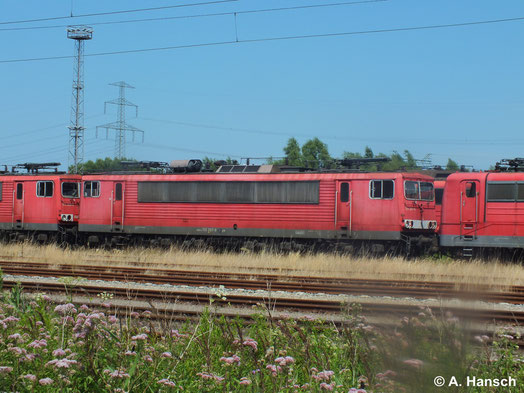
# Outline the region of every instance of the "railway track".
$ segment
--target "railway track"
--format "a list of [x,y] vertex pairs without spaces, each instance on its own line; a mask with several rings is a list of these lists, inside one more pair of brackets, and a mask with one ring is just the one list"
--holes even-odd
[[222,286],[233,289],[267,290],[277,291],[379,296],[448,299],[457,298],[469,300],[478,300],[497,303],[524,304],[524,286],[497,287],[486,285],[477,285],[459,284],[451,282],[417,281],[374,279],[324,278],[302,276],[285,276],[273,274],[198,272],[180,270],[137,267],[126,267],[61,264],[51,266],[41,262],[0,261],[0,267],[5,274],[28,276],[55,277],[81,277],[91,280],[97,280],[178,285],[217,287]]
[[[19,281],[25,290],[55,294],[64,293],[66,286],[55,277],[80,277],[88,279],[70,286],[67,291],[71,296],[95,299],[99,293],[110,292],[116,300],[142,302],[144,309],[151,308],[158,314],[170,310],[175,313],[197,313],[200,308],[186,305],[205,306],[211,304],[230,307],[230,314],[241,314],[240,310],[256,305],[265,305],[266,309],[276,312],[295,311],[305,313],[313,312],[340,316],[345,303],[359,303],[364,315],[403,317],[418,314],[421,306],[430,308],[443,315],[447,312],[459,318],[479,322],[524,326],[524,308],[497,308],[495,303],[500,301],[516,304],[524,304],[524,290],[520,287],[513,287],[505,292],[500,291],[482,293],[478,291],[493,289],[478,285],[472,292],[470,288],[459,288],[454,284],[429,282],[381,280],[323,279],[296,276],[283,278],[275,275],[234,274],[193,272],[159,269],[154,270],[132,267],[123,268],[95,266],[64,265],[56,266],[52,269],[42,263],[14,262],[0,261],[0,266],[5,273],[16,276],[6,276],[3,283],[4,289],[10,289]],[[473,308],[442,301],[453,297],[489,300],[491,305]],[[213,289],[222,285],[228,289],[227,296],[218,295]],[[326,294],[301,296],[300,292],[312,292]],[[416,299],[433,299],[430,303],[417,301]],[[136,284],[147,283],[152,285]]]

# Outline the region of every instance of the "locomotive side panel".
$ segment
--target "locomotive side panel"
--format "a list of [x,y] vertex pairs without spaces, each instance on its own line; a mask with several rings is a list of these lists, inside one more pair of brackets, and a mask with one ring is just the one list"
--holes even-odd
[[[196,187],[204,190],[206,194],[192,193],[185,194],[184,188],[195,188],[194,182],[188,181],[170,183],[163,179],[155,184],[144,182],[139,179],[134,179],[125,182],[124,232],[131,233],[181,234],[228,236],[280,237],[329,237],[334,235],[325,231],[334,231],[334,215],[335,181],[311,181],[307,184],[300,184],[298,189],[310,193],[307,203],[293,202],[281,203],[281,200],[289,199],[289,189],[294,189],[297,182],[280,180],[270,184],[269,180],[262,185],[269,189],[262,202],[258,200],[249,203],[243,203],[249,196],[238,194],[234,197],[240,202],[216,202],[220,198],[216,193],[224,187],[242,189],[251,195],[253,188],[258,189],[261,182],[248,181],[224,184],[218,180],[206,183],[203,188],[200,183]],[[190,197],[198,200],[191,202],[171,202],[170,198]],[[158,195],[166,187],[169,194],[169,188],[178,188],[174,195]],[[162,200],[167,202],[149,202],[150,199]],[[294,195],[298,199],[302,199],[300,195]],[[269,198],[275,202],[266,202]],[[281,189],[288,188],[287,193]],[[149,195],[151,191],[156,195]],[[206,200],[200,202],[198,198]]]

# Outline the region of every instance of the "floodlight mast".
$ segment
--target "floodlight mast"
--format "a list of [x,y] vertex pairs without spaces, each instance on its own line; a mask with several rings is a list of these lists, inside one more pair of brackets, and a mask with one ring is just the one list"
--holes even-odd
[[75,40],[75,51],[74,76],[72,94],[71,117],[71,123],[69,127],[69,164],[73,163],[73,172],[77,174],[79,164],[83,161],[84,151],[84,58],[84,42],[92,39],[93,30],[90,26],[69,26],[67,29],[67,38]]

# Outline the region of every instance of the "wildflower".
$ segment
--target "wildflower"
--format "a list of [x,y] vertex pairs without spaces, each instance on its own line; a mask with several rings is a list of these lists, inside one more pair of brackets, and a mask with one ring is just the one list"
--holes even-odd
[[171,352],[163,352],[161,355],[161,357],[166,358],[172,358],[172,356]]
[[319,371],[316,375],[312,375],[312,378],[318,380],[320,380],[329,381],[334,374],[334,371],[329,370],[325,370],[320,372]]
[[52,353],[53,356],[56,357],[62,357],[66,355],[66,353],[63,349],[59,348],[55,350]]
[[152,313],[151,311],[147,310],[146,310],[142,312],[142,316],[145,317],[151,317]]
[[131,312],[130,315],[132,318],[139,318],[140,314],[137,312]]
[[277,376],[277,373],[281,371],[282,370],[281,366],[277,366],[272,364],[270,364],[266,366],[266,369],[270,370],[273,376]]
[[49,378],[44,378],[39,380],[40,385],[49,385],[53,383],[54,381],[53,379]]
[[362,389],[351,388],[348,392],[349,393],[366,393],[366,390]]
[[23,337],[18,333],[14,333],[16,334],[9,335],[8,338],[9,339],[15,340],[19,340]]
[[295,363],[295,359],[293,357],[289,356],[284,356],[286,357],[279,357],[275,359],[276,364],[277,363],[281,366],[286,366],[286,365]]
[[108,320],[111,324],[118,322],[118,319],[114,316],[110,316],[109,315]]
[[144,361],[152,363],[153,361],[152,357],[150,355],[146,355],[143,357]]
[[0,374],[6,374],[12,372],[13,368],[12,367],[4,366],[0,366]]
[[125,352],[125,355],[128,356],[135,356],[136,354],[137,353],[133,351],[129,351],[129,350]]
[[335,383],[328,384],[324,382],[320,384],[320,388],[323,390],[333,391],[332,390],[334,389]]
[[42,340],[35,340],[28,345],[28,347],[37,349],[46,347],[47,345],[47,341],[44,339],[40,339]]
[[239,384],[242,385],[249,385],[253,382],[248,378],[246,377],[242,377],[240,380]]
[[37,321],[36,324],[36,326],[40,326],[38,327],[43,326],[43,322],[41,321]]
[[17,347],[12,347],[8,349],[10,353],[11,352],[15,354],[15,355],[20,356],[28,352],[25,349]]
[[403,363],[417,369],[419,369],[422,367],[423,363],[421,360],[417,359],[406,359],[408,360],[404,360]]
[[160,384],[171,387],[176,387],[176,384],[168,379],[162,379],[156,382],[159,384]]
[[79,309],[83,311],[88,311],[89,309],[90,308],[86,305],[85,304],[81,305]]
[[29,380],[33,382],[36,380],[36,376],[32,374],[27,374],[20,377],[28,380]]
[[143,333],[143,334],[136,335],[131,337],[131,340],[135,340],[133,341],[140,340],[146,340],[147,338],[147,334]]
[[68,304],[61,304],[56,306],[54,310],[56,312],[63,315],[70,313],[76,313],[77,311],[76,307],[71,303],[66,303]]
[[227,365],[231,365],[235,363],[240,364],[240,357],[235,354],[236,355],[234,355],[230,357],[221,357],[220,360],[221,361],[225,362]]
[[77,364],[77,361],[64,358],[65,359],[54,359],[45,364],[47,365],[45,366],[49,366],[51,365],[56,367],[57,368],[69,368],[71,365],[76,364]]
[[243,345],[251,347],[254,351],[256,351],[258,347],[258,343],[254,339],[248,338],[243,342]]
[[110,377],[114,379],[118,379],[129,378],[130,376],[129,374],[120,369],[119,369],[112,371],[108,369],[104,369],[103,371],[104,373],[109,375]]

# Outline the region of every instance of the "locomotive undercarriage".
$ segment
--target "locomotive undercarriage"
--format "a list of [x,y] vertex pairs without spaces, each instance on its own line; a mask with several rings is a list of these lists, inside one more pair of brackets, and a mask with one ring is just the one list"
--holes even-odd
[[392,240],[378,240],[374,241],[343,239],[310,239],[288,238],[217,237],[191,236],[167,236],[116,234],[98,234],[79,234],[79,244],[91,247],[113,248],[134,247],[158,247],[167,248],[174,247],[184,250],[193,251],[224,252],[268,252],[289,253],[293,252],[304,253],[333,253],[345,255],[367,256],[396,255],[416,256],[426,254],[437,244],[436,237],[424,239],[422,235],[404,238],[400,241]]

